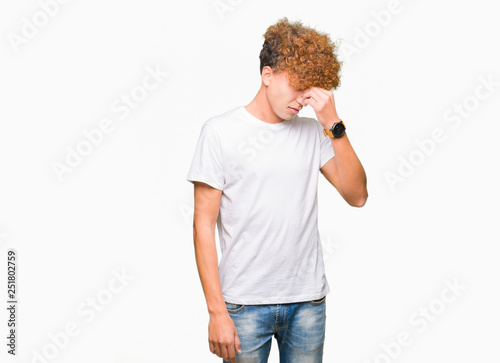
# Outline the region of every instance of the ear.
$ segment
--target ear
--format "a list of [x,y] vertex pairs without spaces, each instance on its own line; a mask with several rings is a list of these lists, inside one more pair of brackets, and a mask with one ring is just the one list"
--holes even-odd
[[273,73],[273,71],[271,67],[270,66],[267,66],[263,67],[261,78],[262,78],[262,82],[263,82],[265,86],[269,86],[271,77],[272,77]]

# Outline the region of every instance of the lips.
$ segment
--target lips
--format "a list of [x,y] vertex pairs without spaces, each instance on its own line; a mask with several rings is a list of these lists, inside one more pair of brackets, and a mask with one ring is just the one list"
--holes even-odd
[[300,110],[292,107],[290,107],[290,108],[298,113]]

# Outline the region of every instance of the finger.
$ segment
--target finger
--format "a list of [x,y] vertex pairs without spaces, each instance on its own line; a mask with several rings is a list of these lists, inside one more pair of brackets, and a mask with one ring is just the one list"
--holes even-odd
[[235,355],[234,344],[232,344],[227,346],[228,360],[232,361],[230,362],[232,363],[236,363],[236,359]]
[[314,88],[312,91],[313,95],[322,100],[326,102],[329,99],[328,94],[325,94],[319,91],[319,88]]
[[217,343],[215,346],[215,354],[219,357],[223,358],[222,353],[221,345]]
[[215,346],[213,343],[209,342],[209,346],[210,352],[213,352],[211,353],[215,354],[216,347]]
[[309,96],[311,97],[306,97],[303,102],[304,105],[311,105],[315,111],[317,109],[318,103],[317,99],[313,98],[315,97]]
[[315,87],[316,91],[320,92],[326,95],[329,95],[331,92],[332,94],[332,92],[320,87],[316,87],[316,89]]
[[323,100],[324,98],[325,103],[334,103],[335,101],[333,92],[329,91],[326,90],[321,88],[317,88],[316,90],[318,94],[320,94],[324,96]]
[[329,92],[329,91],[320,87],[311,87],[304,92],[303,96],[306,96],[304,97],[310,96],[315,93],[320,94],[318,93],[328,94]]
[[229,350],[227,345],[224,345],[222,348],[222,358],[228,361],[229,361],[233,362],[232,361],[230,358]]
[[237,332],[235,335],[235,347],[238,353],[241,353],[241,343],[239,339]]
[[309,105],[312,107],[315,112],[318,110],[317,103],[312,99],[305,99],[303,103],[304,107],[305,107]]
[[311,88],[307,90],[306,90],[303,95],[303,97],[307,99],[308,98],[311,96],[312,96],[312,88]]

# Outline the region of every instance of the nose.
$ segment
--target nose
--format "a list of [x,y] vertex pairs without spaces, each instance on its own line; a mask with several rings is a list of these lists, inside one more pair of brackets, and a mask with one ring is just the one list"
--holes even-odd
[[299,105],[299,109],[303,108],[304,107],[303,102],[304,102],[304,98],[302,94],[298,97],[297,97],[296,101],[297,101]]

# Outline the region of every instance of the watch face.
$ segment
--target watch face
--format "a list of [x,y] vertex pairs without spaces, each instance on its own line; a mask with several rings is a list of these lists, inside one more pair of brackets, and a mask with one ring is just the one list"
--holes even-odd
[[345,127],[343,123],[341,122],[337,122],[334,127],[332,132],[335,137],[340,137],[344,134],[345,130]]

